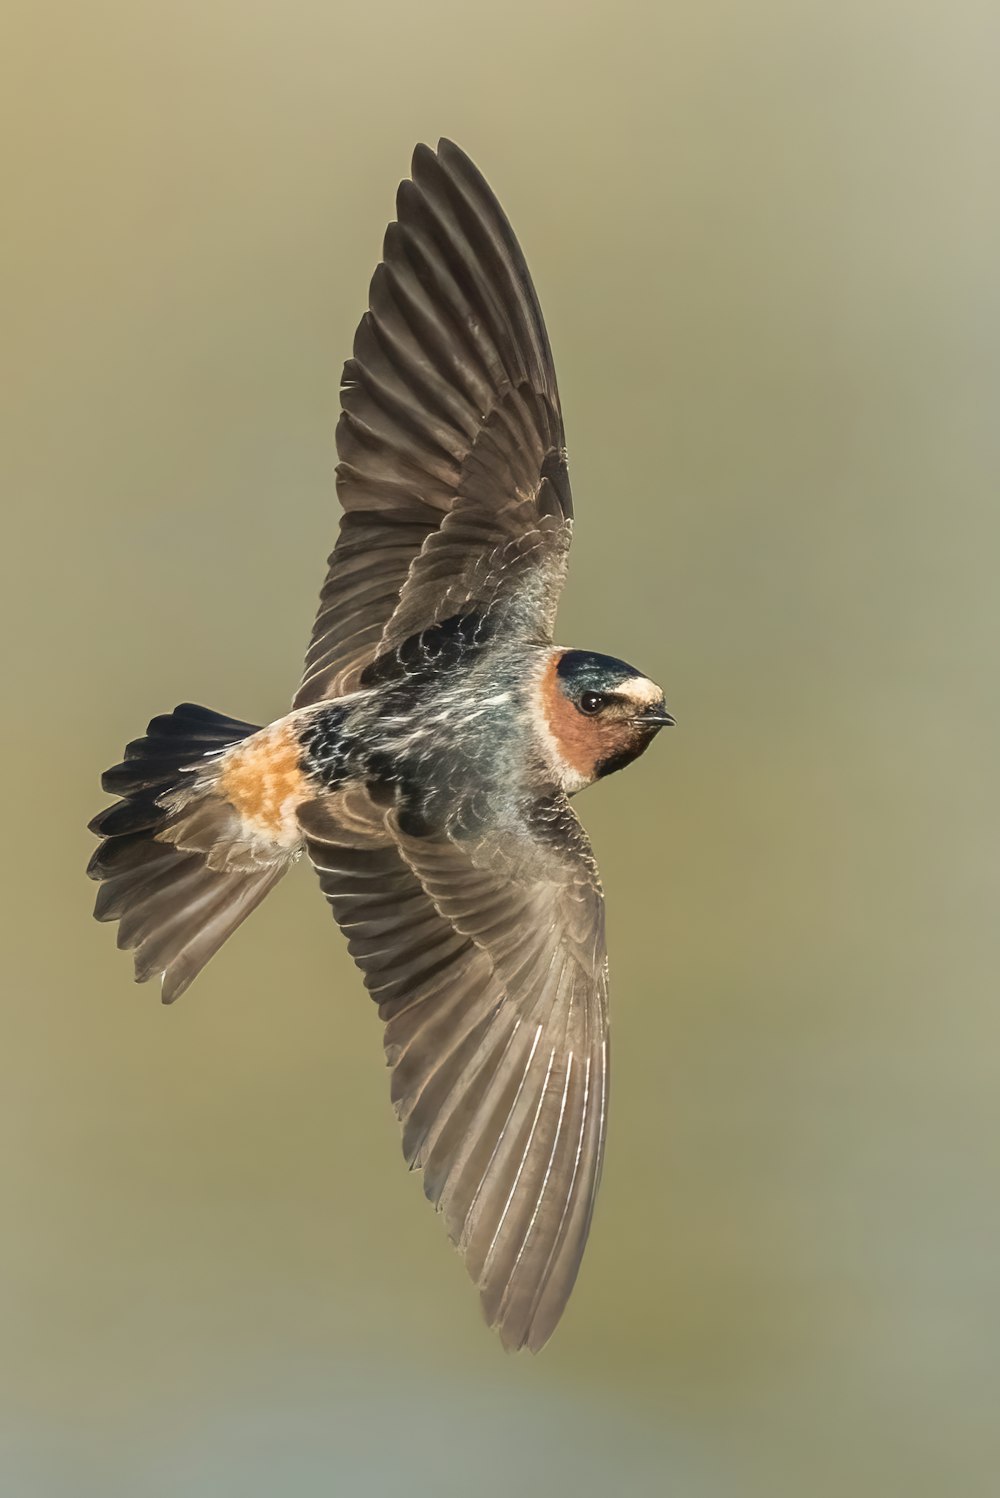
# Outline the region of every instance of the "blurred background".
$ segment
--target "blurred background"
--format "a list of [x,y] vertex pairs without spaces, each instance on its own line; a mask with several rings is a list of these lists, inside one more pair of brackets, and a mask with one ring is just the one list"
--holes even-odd
[[[996,670],[1000,340],[997,7],[890,0],[462,4],[231,0],[13,0],[3,21],[3,593],[6,669],[4,1026],[0,1070],[0,1489],[14,1498],[123,1498],[612,1493],[708,1498],[995,1494],[1000,1467],[997,926],[1000,715]],[[475,1293],[400,1156],[375,1014],[307,866],[296,870],[171,1011],[90,918],[87,819],[103,804],[98,776],[152,715],[188,698],[262,723],[287,709],[337,522],[332,476],[338,379],[413,143],[444,132],[474,155],[509,211],[533,269],[558,361],[579,522],[560,639],[625,656],[664,683],[679,725],[637,766],[579,801],[608,886],[615,1066],[609,1152],[590,1248],[564,1323],[541,1358],[507,1358],[481,1324]]]

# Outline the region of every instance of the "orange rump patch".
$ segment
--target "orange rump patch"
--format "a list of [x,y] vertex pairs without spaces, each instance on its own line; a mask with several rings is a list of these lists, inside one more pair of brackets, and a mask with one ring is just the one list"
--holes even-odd
[[295,814],[298,808],[311,794],[309,784],[299,765],[300,749],[298,737],[290,725],[278,724],[259,733],[226,754],[218,784],[219,790],[252,832],[279,842],[297,841],[300,836]]

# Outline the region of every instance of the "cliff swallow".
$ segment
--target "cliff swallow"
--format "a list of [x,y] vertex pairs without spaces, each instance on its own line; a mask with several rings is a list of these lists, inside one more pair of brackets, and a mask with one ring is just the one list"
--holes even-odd
[[563,425],[550,347],[535,291],[514,232],[481,174],[453,143],[417,147],[342,380],[337,487],[343,513],[293,711],[263,729],[187,703],[154,720],[102,782],[119,800],[90,824],[102,839],[88,870],[100,882],[96,918],[119,921],[118,946],[133,949],[137,981],[160,976],[164,1003],[174,1001],[304,849],[380,1012],[405,1152],[479,1288],[486,1317],[508,1348],[539,1349],[555,1328],[578,1273],[601,1173],[608,1093],[608,984],[602,887],[588,841],[568,798],[641,755],[670,717],[658,685],[615,657],[553,645],[553,625],[574,526]]

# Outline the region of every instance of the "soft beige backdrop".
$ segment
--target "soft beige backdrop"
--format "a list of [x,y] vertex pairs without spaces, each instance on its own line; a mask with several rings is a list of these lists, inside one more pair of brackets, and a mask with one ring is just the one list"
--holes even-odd
[[[14,1498],[211,1498],[665,1494],[681,1498],[993,1497],[998,1479],[1000,1021],[997,1017],[997,498],[1000,367],[998,13],[992,4],[679,0],[679,4],[290,0],[16,0],[3,23],[3,510],[5,875],[0,1165],[3,1198],[0,1491]],[[559,1335],[539,1360],[507,1359],[481,1325],[473,1291],[399,1156],[375,1016],[307,868],[298,869],[174,1010],[164,1012],[90,916],[85,821],[102,802],[97,776],[151,715],[186,697],[262,721],[283,711],[293,688],[336,518],[331,479],[337,380],[413,141],[445,132],[473,152],[508,207],[534,270],[559,363],[580,524],[561,638],[628,657],[664,682],[679,723],[638,766],[580,801],[606,876],[614,983],[615,1079],[606,1179],[583,1274]]]

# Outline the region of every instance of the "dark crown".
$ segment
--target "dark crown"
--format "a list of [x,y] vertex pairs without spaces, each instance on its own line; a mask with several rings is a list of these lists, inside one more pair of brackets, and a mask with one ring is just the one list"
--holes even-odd
[[608,691],[628,679],[640,677],[642,673],[619,659],[593,652],[578,650],[568,650],[559,658],[555,671],[566,693],[573,694],[582,691]]

